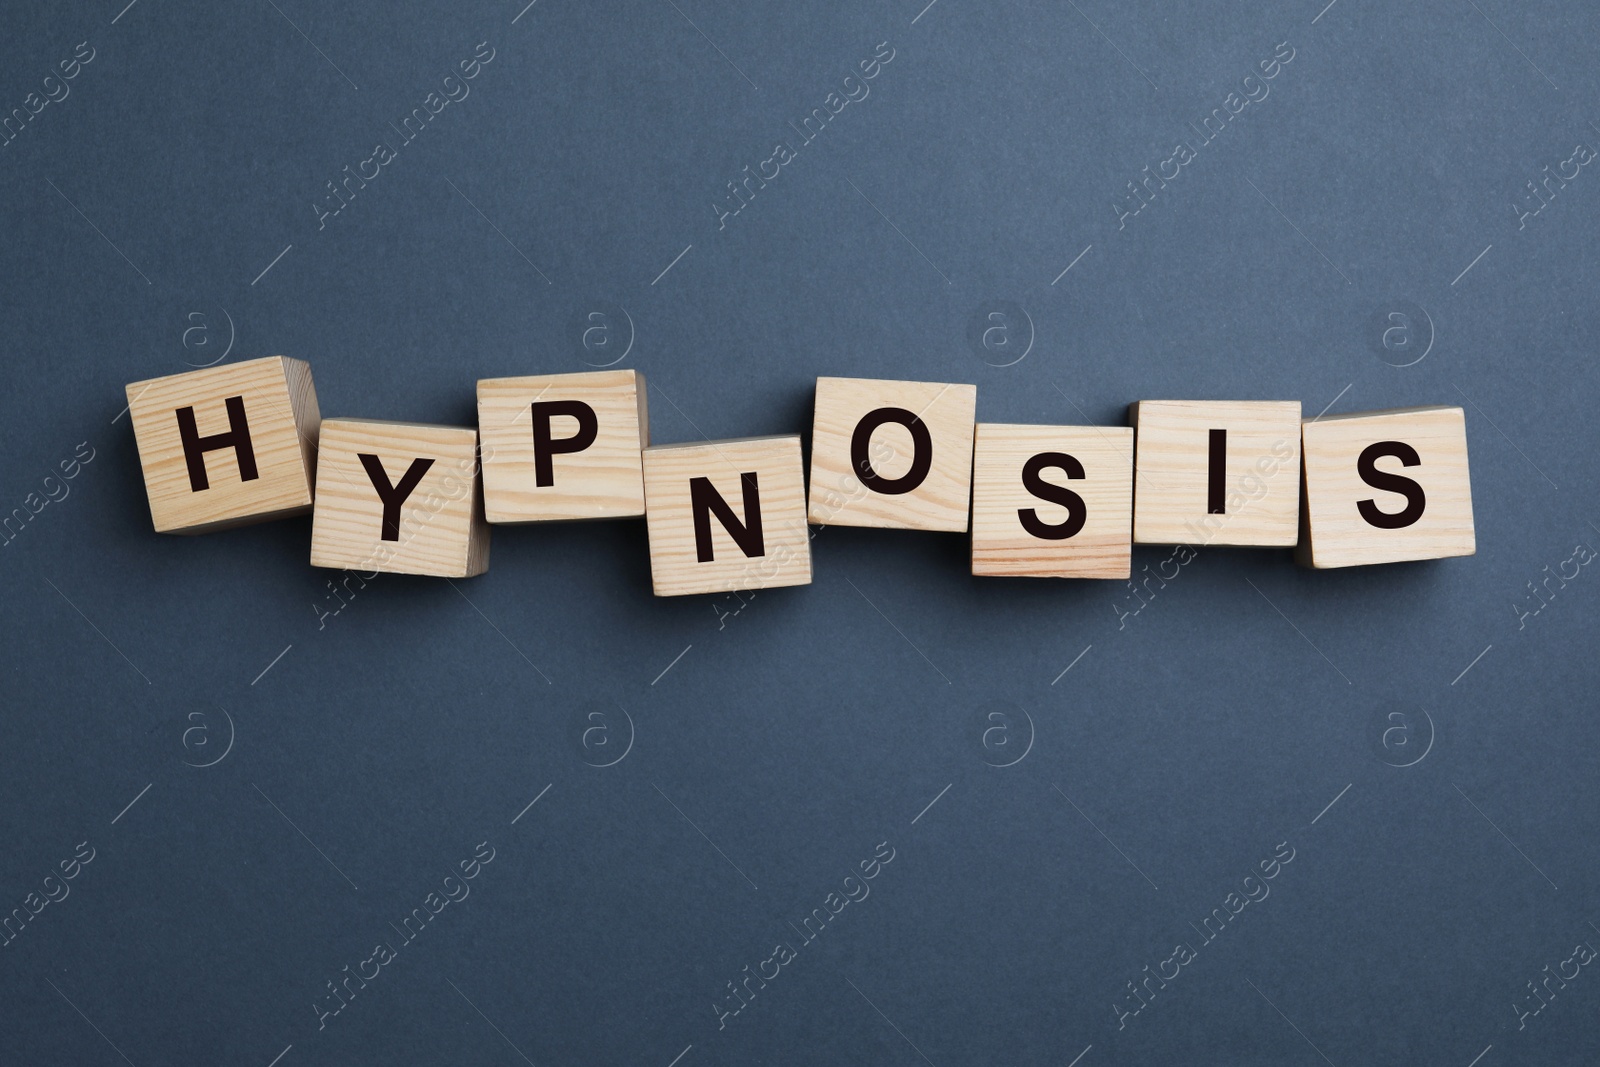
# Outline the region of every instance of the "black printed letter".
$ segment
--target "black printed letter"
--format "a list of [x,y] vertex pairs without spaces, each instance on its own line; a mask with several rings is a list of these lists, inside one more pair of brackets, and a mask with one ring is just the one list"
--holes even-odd
[[1226,514],[1225,499],[1226,451],[1227,429],[1209,429],[1208,505],[1208,514]]
[[[858,422],[851,439],[851,464],[863,484],[873,491],[887,495],[901,495],[915,490],[923,481],[931,469],[932,453],[931,436],[926,426],[916,414],[901,408],[887,407],[872,410]],[[914,452],[910,469],[901,477],[894,479],[883,478],[874,471],[867,451],[873,434],[881,426],[890,422],[904,425],[912,435]]]
[[1418,466],[1421,462],[1420,457],[1413,447],[1403,442],[1385,441],[1368,445],[1359,456],[1357,467],[1358,474],[1365,483],[1374,488],[1403,495],[1408,504],[1398,513],[1381,512],[1371,498],[1357,501],[1357,508],[1362,518],[1371,526],[1381,529],[1401,529],[1416,523],[1425,511],[1426,498],[1421,485],[1407,477],[1377,470],[1376,459],[1384,457],[1398,458],[1404,467]]
[[698,562],[710,562],[715,558],[711,537],[710,518],[713,513],[745,555],[752,558],[765,555],[757,471],[741,473],[742,500],[746,520],[742,523],[710,481],[702,476],[690,480],[691,503]]
[[383,504],[382,531],[381,540],[399,541],[400,508],[435,461],[431,458],[415,458],[409,468],[397,484],[392,485],[378,456],[364,453],[358,456]]
[[[581,452],[596,441],[598,426],[596,413],[589,404],[579,401],[559,401],[535,402],[531,405],[537,487],[548,487],[554,485],[553,455]],[[557,416],[569,416],[578,422],[577,432],[570,437],[551,440],[551,419]]]
[[192,490],[196,492],[209,489],[209,481],[204,461],[204,453],[233,446],[242,482],[259,478],[242,396],[226,398],[225,405],[229,419],[229,431],[205,437],[199,437],[193,406],[176,409],[176,417]]
[[1022,485],[1034,497],[1067,507],[1068,515],[1064,521],[1055,525],[1045,523],[1040,520],[1035,509],[1018,509],[1018,517],[1024,529],[1034,537],[1051,540],[1061,540],[1071,538],[1081,531],[1086,521],[1086,506],[1081,497],[1070,489],[1044,481],[1041,472],[1050,468],[1061,468],[1069,479],[1084,479],[1086,475],[1081,463],[1072,455],[1056,452],[1036,454],[1027,460],[1022,472]]

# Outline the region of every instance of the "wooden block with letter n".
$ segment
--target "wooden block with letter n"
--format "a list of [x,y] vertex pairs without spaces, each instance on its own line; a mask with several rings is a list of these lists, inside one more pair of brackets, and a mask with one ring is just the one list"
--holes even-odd
[[483,516],[478,473],[477,432],[470,428],[346,418],[323,421],[317,477],[319,490],[313,517],[311,560],[313,566],[457,578],[481,574],[489,565],[489,528]]
[[1460,407],[1437,406],[1322,417],[1305,423],[1305,527],[1296,560],[1318,569],[1472,555],[1475,541],[1464,412]]
[[979,576],[1017,576],[1128,579],[1131,572],[1132,482],[1134,433],[1131,428],[978,424],[975,433],[972,517],[972,574]]
[[667,596],[803,585],[811,583],[810,532],[806,519],[803,464],[799,436],[773,436],[649,447],[643,453],[647,521],[654,595]]
[[1129,420],[1136,433],[1133,540],[1137,544],[1167,544],[1287,547],[1297,544],[1300,494],[1301,404],[1297,401],[1141,401],[1129,406]]
[[155,531],[190,534],[310,512],[313,502],[319,411],[309,363],[276,355],[129,384],[126,391]]
[[641,450],[649,444],[645,380],[632,369],[479,380],[477,389],[486,518],[491,524],[641,516],[645,513]]
[[975,385],[821,377],[816,384],[808,519],[817,524],[961,532],[968,530],[976,394]]

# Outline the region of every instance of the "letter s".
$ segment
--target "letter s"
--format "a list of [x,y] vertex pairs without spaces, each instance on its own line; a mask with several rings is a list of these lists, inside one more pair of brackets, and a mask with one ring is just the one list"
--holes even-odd
[[1386,530],[1401,529],[1414,524],[1421,518],[1425,510],[1426,498],[1422,486],[1410,478],[1381,471],[1376,467],[1376,460],[1385,457],[1398,458],[1404,467],[1418,466],[1422,461],[1413,446],[1400,441],[1382,441],[1367,445],[1358,458],[1357,471],[1363,482],[1376,489],[1402,494],[1408,503],[1400,512],[1389,513],[1379,510],[1372,498],[1357,501],[1357,508],[1362,518],[1373,527]]
[[1027,460],[1023,468],[1021,478],[1023,486],[1032,496],[1066,507],[1068,515],[1060,524],[1048,524],[1040,520],[1035,508],[1019,509],[1017,513],[1021,525],[1031,536],[1048,540],[1063,540],[1073,537],[1082,530],[1087,518],[1086,507],[1082,498],[1074,491],[1045,481],[1041,475],[1045,469],[1058,468],[1064,471],[1068,479],[1082,480],[1086,477],[1082,463],[1068,453],[1048,452],[1034,455]]

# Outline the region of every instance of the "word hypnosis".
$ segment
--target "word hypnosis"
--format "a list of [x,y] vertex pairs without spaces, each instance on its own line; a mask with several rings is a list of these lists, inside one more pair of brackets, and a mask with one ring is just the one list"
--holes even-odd
[[[440,84],[440,90],[430,91],[421,103],[402,119],[399,127],[389,124],[401,138],[398,147],[409,145],[425,129],[430,121],[452,103],[464,102],[472,88],[466,83],[480,75],[483,66],[495,59],[496,51],[485,41],[476,46],[473,57],[458,62],[459,76],[454,72],[445,75]],[[328,218],[336,216],[355,199],[356,193],[383,173],[382,169],[398,158],[398,149],[380,141],[373,147],[371,156],[359,162],[354,171],[348,163],[342,170],[343,178],[325,182],[330,194],[311,204],[317,217],[319,231],[324,229]]]
[[635,517],[646,519],[653,591],[661,597],[811,584],[810,526],[857,526],[969,533],[974,575],[1129,579],[1133,544],[1208,545],[1295,547],[1301,564],[1325,568],[1472,555],[1475,545],[1464,413],[1460,407],[1411,408],[1303,419],[1299,401],[1141,401],[1130,405],[1126,427],[1024,425],[977,422],[975,385],[826,377],[816,379],[808,481],[798,434],[651,446],[644,377],[631,369],[479,380],[477,428],[321,416],[308,363],[280,356],[206,368],[126,387],[155,531],[193,533],[310,512],[312,566],[458,578],[488,570],[490,525]]
[[712,206],[719,222],[718,231],[725,229],[727,219],[738,214],[754,200],[757,190],[766,188],[766,182],[777,180],[783,168],[798,158],[799,148],[807,145],[818,136],[832,119],[842,113],[849,103],[861,103],[872,91],[866,83],[876,77],[895,57],[896,51],[885,41],[876,45],[872,57],[858,61],[859,78],[854,74],[846,75],[841,82],[842,96],[839,91],[829,92],[821,105],[803,117],[798,127],[791,119],[788,124],[803,139],[793,148],[786,142],[776,142],[771,156],[756,165],[756,173],[752,175],[750,165],[743,166],[744,179],[727,182],[729,194],[723,203],[714,202]]

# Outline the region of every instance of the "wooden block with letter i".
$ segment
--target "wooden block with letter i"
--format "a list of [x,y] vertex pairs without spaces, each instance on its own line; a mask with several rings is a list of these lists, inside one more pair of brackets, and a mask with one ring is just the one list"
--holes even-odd
[[972,521],[972,571],[973,575],[1127,579],[1131,572],[1133,430],[1126,427],[1076,427],[997,424],[977,424],[974,445]]
[[1224,401],[1142,401],[1130,405],[1129,418],[1136,435],[1133,539],[1135,544],[1168,544],[1288,547],[1297,542],[1300,486],[1301,409],[1300,402]]
[[317,477],[319,490],[313,517],[311,560],[313,566],[458,578],[481,574],[489,565],[489,528],[483,516],[478,473],[477,432],[470,428],[343,418],[323,421]]
[[1316,569],[1473,555],[1475,542],[1464,413],[1460,407],[1438,406],[1327,416],[1304,425],[1305,475],[1304,529],[1296,559]]
[[803,467],[799,436],[774,436],[650,447],[643,451],[646,511],[654,595],[667,596],[811,584],[810,532],[806,517]]
[[819,377],[816,384],[808,519],[815,524],[962,532],[968,529],[976,396],[975,385],[826,377]]
[[486,518],[491,524],[640,516],[645,514],[641,451],[649,443],[645,380],[632,369],[479,380],[477,389]]
[[309,363],[277,356],[227,364],[130,384],[125,389],[155,530],[164,533],[195,533],[310,512],[313,503],[316,449],[320,417]]

